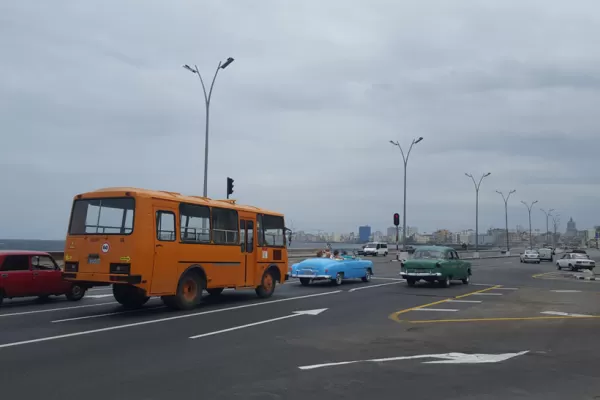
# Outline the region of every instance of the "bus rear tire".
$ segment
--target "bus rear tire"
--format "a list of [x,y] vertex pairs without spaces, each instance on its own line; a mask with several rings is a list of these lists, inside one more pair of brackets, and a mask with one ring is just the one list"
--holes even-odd
[[133,309],[142,307],[150,298],[146,295],[145,291],[139,288],[125,284],[113,284],[113,295],[116,301],[118,302],[126,308],[130,308]]
[[270,298],[275,290],[276,284],[276,278],[271,270],[267,270],[263,275],[260,286],[255,289],[257,295],[261,298]]
[[203,277],[199,274],[193,271],[188,271],[179,280],[176,294],[173,296],[163,296],[162,299],[165,305],[170,308],[180,310],[189,310],[195,308],[200,303],[202,296],[202,292],[206,286]]

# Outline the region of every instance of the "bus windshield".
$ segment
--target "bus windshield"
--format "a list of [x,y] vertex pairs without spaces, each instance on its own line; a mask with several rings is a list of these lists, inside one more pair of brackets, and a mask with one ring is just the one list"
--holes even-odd
[[121,198],[83,199],[75,200],[69,227],[69,235],[104,235],[111,234],[128,235],[132,233],[133,229],[135,202],[134,198],[126,197]]

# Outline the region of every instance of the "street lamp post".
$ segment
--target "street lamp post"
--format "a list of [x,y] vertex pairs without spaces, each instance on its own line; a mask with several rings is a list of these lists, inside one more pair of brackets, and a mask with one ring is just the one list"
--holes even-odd
[[517,191],[513,190],[509,191],[508,195],[505,197],[503,193],[497,190],[495,191],[500,194],[502,197],[504,201],[505,207],[505,218],[506,236],[506,240],[507,252],[510,252],[509,239],[508,223],[507,210],[507,205],[508,199],[511,197],[509,196]]
[[532,229],[531,216],[531,212],[533,205],[537,203],[539,201],[535,200],[529,206],[525,201],[521,201],[521,203],[522,203],[527,207],[529,216],[529,230],[530,246],[530,250],[534,249],[533,248],[532,241]]
[[550,209],[547,211],[543,210],[545,209],[540,209],[546,216],[546,243],[550,242],[549,241],[548,239],[549,229],[549,217],[553,215],[551,214],[554,210],[555,209]]
[[213,77],[211,85],[207,94],[205,83],[197,66],[193,68],[188,65],[183,65],[184,68],[198,76],[200,80],[203,90],[205,102],[206,115],[205,118],[205,146],[204,169],[204,177],[203,196],[207,198],[207,176],[209,145],[209,114],[211,97],[216,78],[220,69],[224,69],[234,61],[234,58],[230,57],[224,62],[220,61]]
[[479,190],[481,183],[483,179],[492,174],[489,172],[482,175],[478,182],[477,183],[475,179],[471,174],[465,173],[466,176],[471,178],[474,184],[476,193],[476,221],[475,246],[475,251],[478,255],[478,244],[479,240],[478,235],[478,198]]
[[403,160],[404,164],[404,191],[403,198],[404,196],[403,207],[403,230],[402,247],[403,251],[406,251],[406,201],[407,193],[406,195],[407,179],[407,163],[413,146],[423,140],[423,136],[413,140],[406,154],[406,156],[401,146],[398,141],[394,141],[390,140],[390,143],[398,147],[402,155]]
[[558,226],[560,225],[560,214],[558,214],[552,216],[553,224],[553,233],[554,231],[553,240],[553,248],[556,249],[556,238]]

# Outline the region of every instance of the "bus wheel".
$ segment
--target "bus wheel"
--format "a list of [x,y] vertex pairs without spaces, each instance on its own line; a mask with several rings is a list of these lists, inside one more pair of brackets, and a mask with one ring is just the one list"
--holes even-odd
[[113,294],[117,302],[127,308],[139,308],[143,306],[150,298],[144,294],[146,293],[143,290],[133,286],[122,284],[113,284]]
[[266,298],[271,297],[275,289],[276,285],[276,280],[271,270],[267,270],[264,274],[261,281],[261,285],[256,288],[256,294],[261,298]]
[[164,304],[171,308],[181,310],[187,310],[195,308],[199,303],[201,299],[203,290],[205,286],[203,278],[197,273],[193,271],[188,271],[180,278],[177,289],[177,293],[173,296],[166,296],[162,297]]
[[217,296],[221,294],[223,292],[224,288],[210,288],[212,289],[207,289],[208,294],[212,296]]

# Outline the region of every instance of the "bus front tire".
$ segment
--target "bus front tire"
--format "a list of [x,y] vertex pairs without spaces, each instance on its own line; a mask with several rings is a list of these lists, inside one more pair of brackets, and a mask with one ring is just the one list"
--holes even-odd
[[116,301],[118,302],[126,308],[139,308],[143,306],[149,299],[149,297],[145,295],[145,291],[134,286],[127,285],[123,284],[113,284],[113,295]]
[[202,292],[206,286],[204,278],[199,274],[193,271],[189,271],[182,276],[178,282],[177,293],[173,296],[163,296],[162,299],[165,305],[170,308],[180,310],[189,310],[195,308],[200,303],[202,296]]
[[261,298],[270,298],[275,290],[276,284],[276,278],[271,270],[267,270],[263,275],[260,286],[255,289],[257,295]]

